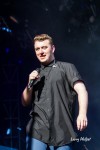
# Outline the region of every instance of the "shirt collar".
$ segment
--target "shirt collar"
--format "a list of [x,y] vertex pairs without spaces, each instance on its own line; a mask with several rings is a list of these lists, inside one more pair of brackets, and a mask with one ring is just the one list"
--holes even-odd
[[46,67],[52,67],[55,63],[55,59],[52,61],[47,65],[45,65],[41,64],[41,68],[44,69]]

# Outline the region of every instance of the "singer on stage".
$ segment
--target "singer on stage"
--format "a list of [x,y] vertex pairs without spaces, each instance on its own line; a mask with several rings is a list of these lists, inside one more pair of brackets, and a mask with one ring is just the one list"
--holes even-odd
[[[36,55],[36,56],[40,63],[41,67],[34,70],[30,73],[28,83],[22,94],[22,103],[25,107],[26,106],[30,104],[32,105],[32,109],[30,112],[30,120],[27,125],[26,132],[27,132],[26,143],[26,150],[48,150],[46,149],[55,150],[74,150],[73,146],[73,142],[70,140],[77,138],[77,133],[75,132],[75,128],[74,124],[75,124],[77,128],[77,130],[81,131],[85,129],[87,126],[88,122],[87,117],[88,99],[88,95],[84,82],[76,68],[74,64],[66,62],[58,61],[56,60],[54,55],[55,49],[52,38],[49,35],[45,34],[41,34],[36,36],[35,37],[33,41],[34,43],[34,48]],[[78,114],[77,118],[74,118],[74,112],[75,102],[76,96],[77,96],[79,107]],[[76,124],[74,123],[75,119],[76,120]]]

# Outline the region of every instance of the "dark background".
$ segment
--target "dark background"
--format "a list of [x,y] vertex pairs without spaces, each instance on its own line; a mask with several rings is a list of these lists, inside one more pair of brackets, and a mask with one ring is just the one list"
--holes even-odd
[[76,150],[100,150],[100,132],[99,134],[100,126],[100,82],[100,42],[100,1],[98,0],[37,0],[1,0],[0,3],[0,145],[16,148],[20,150],[25,149],[25,127],[29,118],[29,112],[30,108],[24,108],[21,103],[21,94],[28,81],[28,74],[34,69],[39,66],[39,63],[35,56],[33,49],[32,41],[33,37],[37,34],[46,33],[52,36],[56,47],[56,51],[55,53],[56,59],[69,62],[74,63],[84,80],[89,94],[89,102],[88,117],[89,123],[88,127],[84,132],[80,133],[80,137],[91,139],[89,141],[85,141],[77,142]]

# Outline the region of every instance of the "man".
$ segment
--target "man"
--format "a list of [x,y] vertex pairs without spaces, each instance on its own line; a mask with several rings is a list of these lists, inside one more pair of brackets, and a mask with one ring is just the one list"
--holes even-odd
[[73,115],[73,111],[75,99],[75,96],[77,93],[79,106],[79,111],[76,123],[77,125],[77,129],[81,131],[87,127],[87,116],[88,98],[88,94],[85,86],[83,81],[76,68],[73,64],[65,62],[57,61],[56,61],[54,56],[55,46],[53,45],[53,41],[51,37],[49,35],[45,34],[40,34],[42,35],[37,35],[34,39],[34,47],[36,55],[41,64],[41,67],[31,72],[29,76],[28,86],[24,89],[22,96],[22,103],[25,107],[31,103],[32,103],[32,110],[30,113],[31,118],[27,126],[27,135],[28,133],[27,142],[27,150],[46,150],[48,146],[51,150],[72,150],[72,148],[71,139],[75,139],[77,136],[74,130],[73,123],[74,120]]

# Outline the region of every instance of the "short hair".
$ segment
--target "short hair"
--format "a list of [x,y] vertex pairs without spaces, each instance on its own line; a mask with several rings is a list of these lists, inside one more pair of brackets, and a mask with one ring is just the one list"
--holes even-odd
[[39,34],[41,35],[36,35],[33,40],[34,44],[35,44],[36,41],[40,41],[49,40],[50,44],[53,45],[53,41],[52,37],[47,34]]

